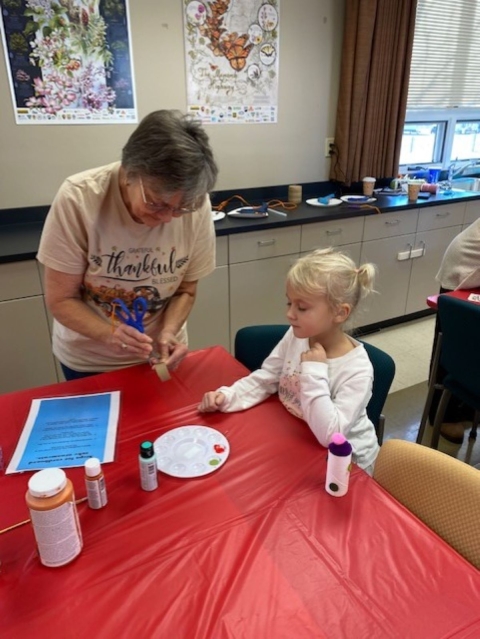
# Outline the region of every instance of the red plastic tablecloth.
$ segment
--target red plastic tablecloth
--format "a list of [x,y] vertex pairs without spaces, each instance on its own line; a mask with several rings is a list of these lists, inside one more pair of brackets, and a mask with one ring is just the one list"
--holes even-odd
[[[443,293],[443,295],[447,295],[458,299],[466,301],[471,293],[480,294],[480,288],[473,289],[461,289],[457,290],[447,293]],[[427,304],[431,309],[437,310],[438,306],[438,300],[439,294],[438,294],[427,297]],[[476,301],[471,303],[477,303]]]
[[[87,638],[149,637],[184,639],[322,639],[443,639],[480,637],[480,573],[385,492],[374,480],[355,467],[347,496],[335,498],[325,493],[326,452],[316,441],[306,424],[289,414],[274,396],[246,413],[199,415],[197,405],[204,392],[240,377],[246,370],[220,347],[190,353],[169,382],[162,384],[146,365],[81,380],[0,396],[1,441],[6,459],[10,460],[33,398],[116,390],[121,390],[121,410],[115,462],[104,465],[109,501],[103,511],[91,511],[85,503],[78,507],[85,545],[82,554],[68,566],[52,569],[39,565],[30,524],[0,536],[0,634],[1,638]],[[225,465],[211,475],[195,479],[178,479],[161,474],[159,489],[149,494],[140,489],[137,456],[139,441],[155,438],[171,428],[188,424],[206,424],[223,432],[230,442],[231,454]],[[0,477],[0,529],[28,517],[24,497],[29,473]],[[84,494],[82,469],[67,470],[80,497]]]

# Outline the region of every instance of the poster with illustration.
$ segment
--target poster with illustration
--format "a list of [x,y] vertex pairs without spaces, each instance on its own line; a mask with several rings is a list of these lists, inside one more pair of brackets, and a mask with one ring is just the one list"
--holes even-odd
[[187,77],[188,110],[204,123],[273,123],[277,122],[279,45],[279,0],[184,0],[184,21]]
[[0,0],[1,14],[0,25],[15,115],[17,124],[100,124],[137,122],[127,0]]

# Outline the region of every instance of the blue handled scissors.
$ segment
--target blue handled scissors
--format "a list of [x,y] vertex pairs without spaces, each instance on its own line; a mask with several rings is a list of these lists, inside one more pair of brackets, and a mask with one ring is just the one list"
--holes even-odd
[[113,302],[115,310],[115,315],[124,323],[136,329],[142,333],[144,333],[143,319],[147,310],[147,302],[142,296],[135,298],[133,305],[132,313],[128,308],[123,300],[119,298],[115,298]]

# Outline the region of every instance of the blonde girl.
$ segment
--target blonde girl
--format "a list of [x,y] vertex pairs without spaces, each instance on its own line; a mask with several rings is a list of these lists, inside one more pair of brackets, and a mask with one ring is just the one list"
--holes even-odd
[[342,432],[352,443],[356,464],[371,473],[379,449],[374,428],[366,413],[366,407],[371,397],[373,378],[373,369],[363,345],[345,333],[345,328],[365,297],[373,290],[375,267],[367,263],[358,268],[348,256],[332,249],[316,250],[296,261],[288,273],[286,282],[287,316],[290,327],[283,338],[263,363],[261,368],[234,383],[231,387],[223,387],[205,394],[199,407],[200,412],[224,411],[231,412],[247,409],[259,403],[275,392],[287,410],[306,422],[322,446],[327,447],[334,433]]

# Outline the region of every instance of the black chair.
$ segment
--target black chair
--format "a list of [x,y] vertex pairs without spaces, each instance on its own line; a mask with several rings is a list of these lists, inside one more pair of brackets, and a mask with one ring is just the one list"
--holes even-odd
[[470,438],[476,438],[477,426],[480,420],[480,306],[468,301],[460,300],[447,295],[440,295],[438,299],[438,310],[442,332],[440,352],[440,363],[447,372],[441,386],[443,392],[435,416],[431,444],[431,448],[438,448],[440,430],[448,403],[452,394],[475,410],[475,415]]
[[[236,334],[234,348],[235,358],[252,371],[258,369],[266,358],[288,330],[289,325],[256,325],[239,329]],[[367,407],[367,414],[374,426],[380,446],[383,441],[385,419],[382,410],[395,374],[395,364],[393,359],[385,352],[367,343],[363,343],[373,367],[374,373],[372,396]]]

